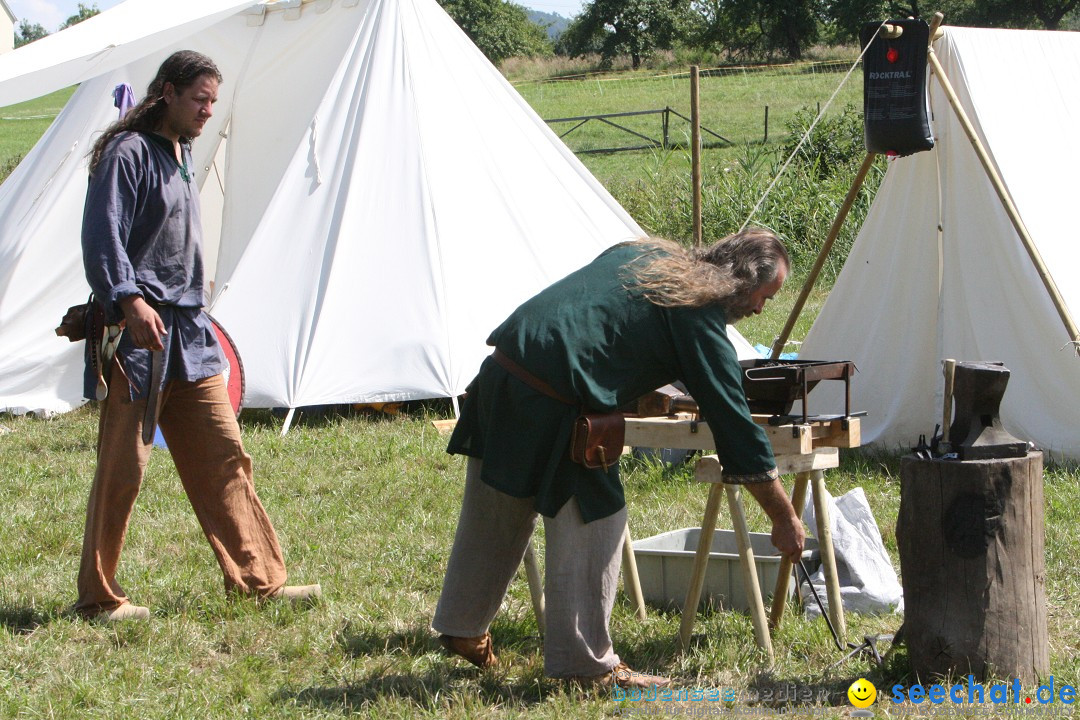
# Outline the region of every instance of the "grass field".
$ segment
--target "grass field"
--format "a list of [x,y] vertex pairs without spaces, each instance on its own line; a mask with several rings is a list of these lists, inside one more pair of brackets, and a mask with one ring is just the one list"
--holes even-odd
[[[108,627],[76,620],[71,614],[85,506],[94,464],[96,412],[89,407],[52,419],[0,416],[0,500],[7,516],[0,526],[0,718],[426,718],[554,718],[611,717],[633,706],[543,678],[541,644],[523,576],[515,581],[492,631],[502,664],[484,673],[442,654],[429,629],[460,505],[464,462],[445,453],[445,442],[429,421],[449,416],[445,405],[434,402],[394,417],[342,413],[304,417],[286,437],[280,437],[280,420],[265,411],[245,411],[241,419],[246,446],[254,459],[257,489],[277,528],[294,583],[322,582],[326,597],[309,609],[225,599],[217,566],[187,502],[166,451],[153,453],[128,538],[119,578],[134,600],[152,607],[153,621]],[[677,654],[678,614],[653,608],[642,623],[621,595],[611,624],[617,651],[636,669],[672,675],[683,688],[733,689],[742,699],[722,716],[775,715],[792,708],[762,700],[772,691],[793,686],[815,698],[800,716],[849,717],[846,687],[865,676],[880,690],[914,682],[902,647],[881,671],[858,659],[842,663],[822,620],[806,621],[792,608],[775,636],[776,664],[770,668],[755,648],[750,620],[743,614],[712,610],[699,614],[690,653]],[[705,77],[702,90],[703,124],[737,140],[735,149],[707,151],[705,162],[723,166],[762,141],[764,105],[770,106],[770,144],[779,143],[784,119],[800,107],[823,105],[841,77],[837,72],[778,72]],[[1074,550],[1080,515],[1074,500],[1080,471],[1058,467],[1046,472],[1046,548],[1051,670],[1059,685],[1080,679],[1075,649],[1080,642],[1080,563]],[[622,78],[517,85],[544,117],[663,107],[686,108],[685,77],[642,77],[632,74]],[[626,458],[623,463],[631,529],[637,539],[700,523],[706,495],[687,471]],[[868,497],[896,568],[895,526],[899,499],[899,455],[851,451],[826,479],[834,495],[862,486]],[[49,121],[16,119],[57,113],[66,95],[60,93],[0,112],[0,162],[24,154]],[[631,183],[666,162],[654,152],[585,156],[585,161],[606,183]],[[752,342],[771,344],[799,288],[789,285],[764,313],[739,327]],[[901,617],[848,615],[848,640],[898,629]],[[803,338],[828,291],[816,290],[792,337]],[[926,705],[885,709],[879,701],[877,716],[927,715]],[[766,518],[748,502],[751,530],[766,531]],[[854,76],[838,103],[856,102],[859,87]],[[678,152],[662,172],[685,172]],[[684,716],[705,706],[686,702],[678,708]],[[719,525],[731,527],[724,509]]]
[[[701,124],[730,140],[722,143],[703,129],[702,138],[709,145],[701,154],[703,238],[710,243],[741,227],[748,219],[771,228],[783,238],[793,256],[795,277],[805,276],[857,171],[859,158],[825,177],[811,177],[806,165],[796,164],[780,176],[780,170],[806,126],[820,114],[819,128],[834,124],[849,126],[843,119],[855,115],[861,148],[861,71],[851,72],[854,55],[848,59],[761,68],[705,68],[700,81]],[[668,130],[669,149],[579,154],[579,158],[648,233],[688,242],[691,237],[689,122],[671,114]],[[592,114],[630,113],[669,107],[689,118],[690,84],[688,73],[639,72],[592,76],[575,80],[517,82],[515,86],[543,118],[579,118]],[[575,151],[638,145],[663,137],[662,115],[651,114],[551,124]],[[866,183],[826,269],[827,278],[834,278],[885,170],[882,160]],[[846,137],[846,133],[835,130],[814,137]],[[781,181],[770,192],[766,187],[774,177]]]
[[[701,125],[731,142],[725,143],[702,129],[703,142],[719,146],[704,152],[703,163],[714,166],[733,161],[748,143],[775,147],[787,138],[787,125],[799,109],[825,107],[851,66],[851,61],[835,61],[763,68],[735,68],[708,70],[700,78],[699,98]],[[548,119],[671,108],[690,118],[690,82],[687,72],[660,74],[627,73],[576,80],[520,82],[514,85],[539,114]],[[573,130],[576,123],[556,123],[552,127],[574,151],[644,144],[643,140],[595,119]],[[602,182],[626,182],[642,174],[642,157],[650,153],[628,152],[581,155],[583,161]],[[656,141],[662,137],[661,115],[647,115],[609,120]],[[861,105],[861,72],[855,71],[843,85],[829,108],[836,113],[848,105]],[[689,148],[689,123],[672,115],[669,130],[670,143]]]
[[[463,461],[444,453],[445,441],[428,422],[446,413],[435,407],[390,419],[353,415],[307,419],[282,439],[279,422],[266,412],[245,412],[242,425],[246,444],[255,461],[257,487],[279,531],[294,582],[322,581],[326,597],[311,609],[225,600],[217,567],[179,485],[166,452],[154,452],[121,563],[120,580],[134,599],[153,608],[153,621],[106,627],[75,620],[66,610],[74,598],[84,507],[94,461],[95,413],[88,408],[48,420],[4,417],[0,448],[0,492],[6,516],[0,528],[0,718],[324,718],[355,714],[363,717],[530,718],[610,717],[618,706],[610,697],[567,687],[543,678],[541,646],[523,577],[516,580],[492,631],[503,664],[485,673],[441,654],[428,629],[450,546],[462,489]],[[617,649],[633,667],[673,675],[684,688],[733,688],[743,696],[793,684],[813,691],[818,717],[844,717],[851,709],[844,694],[850,682],[865,676],[879,688],[912,683],[902,648],[883,672],[855,659],[830,669],[839,658],[823,620],[807,621],[791,610],[775,637],[776,665],[769,669],[755,648],[750,620],[743,614],[715,611],[700,613],[690,653],[677,654],[678,614],[654,609],[639,623],[626,597],[619,595],[612,626]],[[1046,477],[1047,588],[1051,623],[1051,668],[1060,684],[1077,677],[1078,562],[1074,552],[1077,512],[1073,497],[1078,474],[1054,469]],[[706,493],[683,471],[623,459],[630,525],[637,538],[699,524]],[[893,524],[900,496],[897,458],[850,453],[826,481],[835,495],[861,485],[868,495],[889,550],[895,554]],[[898,629],[900,617],[848,615],[849,639]],[[767,531],[767,521],[752,503],[747,505],[753,530]],[[720,526],[731,527],[723,510]]]
[[6,177],[18,162],[33,146],[63,108],[67,101],[74,92],[74,88],[68,88],[18,105],[0,108],[0,178]]

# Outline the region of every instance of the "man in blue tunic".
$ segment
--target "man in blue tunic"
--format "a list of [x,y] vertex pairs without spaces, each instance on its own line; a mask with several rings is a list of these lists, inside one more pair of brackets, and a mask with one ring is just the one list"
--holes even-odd
[[769,440],[749,414],[736,352],[727,336],[727,324],[760,311],[782,286],[791,265],[785,248],[771,232],[754,228],[724,239],[702,253],[691,253],[674,243],[652,239],[618,245],[518,307],[487,341],[496,348],[471,385],[448,450],[469,456],[464,501],[442,593],[432,625],[445,648],[484,668],[496,662],[488,629],[522,557],[539,514],[545,518],[546,543],[544,652],[546,676],[634,686],[666,685],[668,679],[630,671],[613,650],[608,627],[614,600],[626,511],[617,465],[591,469],[572,461],[568,452],[573,422],[580,410],[610,412],[676,379],[684,383],[711,429],[727,483],[743,483],[773,521],[772,542],[787,557],[798,558],[803,548],[803,528],[781,484]]
[[254,490],[250,457],[245,453],[222,375],[226,363],[211,322],[202,309],[204,286],[198,190],[193,181],[190,145],[212,114],[222,76],[209,57],[190,51],[178,51],[165,60],[148,89],[147,96],[96,141],[90,156],[90,178],[84,211],[82,240],[85,274],[112,332],[124,326],[113,357],[98,352],[98,338],[88,337],[85,395],[89,398],[106,394],[100,408],[97,467],[88,504],[75,610],[86,616],[113,620],[149,618],[148,608],[133,604],[115,578],[128,523],[152,445],[154,423],[161,428],[188,498],[221,566],[227,592],[263,598],[307,599],[321,593],[318,585],[288,586],[282,553],[273,527]]

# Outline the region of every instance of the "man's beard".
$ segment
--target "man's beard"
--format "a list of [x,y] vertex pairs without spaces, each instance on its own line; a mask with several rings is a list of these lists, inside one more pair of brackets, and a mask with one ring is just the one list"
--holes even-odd
[[731,298],[724,306],[725,313],[729,324],[734,324],[750,316],[752,312],[743,298]]

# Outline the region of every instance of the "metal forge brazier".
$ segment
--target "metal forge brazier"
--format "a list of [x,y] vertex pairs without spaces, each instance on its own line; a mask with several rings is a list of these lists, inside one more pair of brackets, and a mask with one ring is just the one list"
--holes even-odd
[[[828,418],[809,415],[807,401],[808,393],[822,380],[843,380],[845,387],[845,401],[843,418],[851,417],[850,379],[857,369],[852,361],[782,360],[755,359],[739,361],[743,368],[743,386],[751,412],[776,416],[770,423],[779,425],[797,422],[804,424],[811,420],[839,419],[836,415]],[[801,415],[791,415],[791,410],[796,400],[801,400]]]

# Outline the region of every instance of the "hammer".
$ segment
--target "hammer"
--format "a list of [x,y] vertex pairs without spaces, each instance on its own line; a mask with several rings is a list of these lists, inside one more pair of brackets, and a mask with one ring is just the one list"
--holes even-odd
[[950,434],[950,427],[952,420],[952,406],[956,360],[951,358],[943,360],[944,387],[942,433],[938,448],[939,453],[943,455],[952,452],[951,444],[949,440]]

